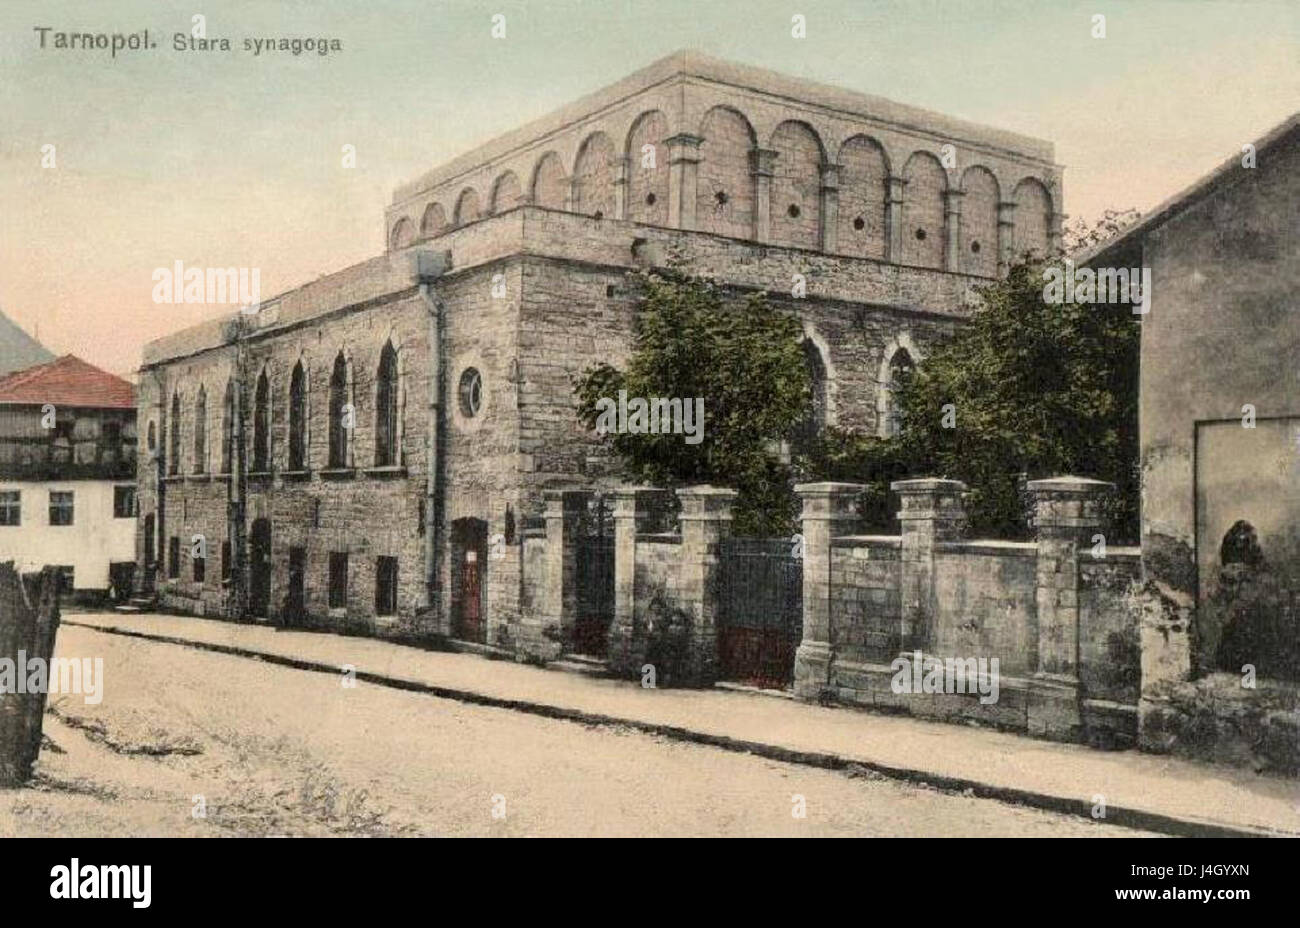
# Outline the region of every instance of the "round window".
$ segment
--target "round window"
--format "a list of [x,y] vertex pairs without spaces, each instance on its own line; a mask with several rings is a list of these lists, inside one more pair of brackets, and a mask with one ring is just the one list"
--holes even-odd
[[853,220],[853,228],[857,231],[862,231],[865,227],[865,222],[862,217],[858,217]]
[[465,369],[460,378],[458,391],[460,411],[466,418],[471,418],[477,415],[480,410],[482,402],[482,378],[480,372],[476,369],[472,367]]
[[915,238],[919,241],[924,241],[926,238],[926,230],[922,228],[918,228],[915,232]]
[[802,214],[799,206],[795,204],[789,204],[787,211],[789,218],[797,218]]

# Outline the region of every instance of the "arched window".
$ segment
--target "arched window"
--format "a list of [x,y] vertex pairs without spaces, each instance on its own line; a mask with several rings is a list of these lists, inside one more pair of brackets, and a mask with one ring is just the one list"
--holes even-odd
[[267,375],[264,370],[258,378],[255,392],[254,415],[253,455],[252,470],[261,473],[268,472],[270,467],[270,390]]
[[168,474],[173,475],[179,474],[180,450],[180,412],[181,408],[179,392],[173,394],[171,406],[169,455],[168,460]]
[[915,369],[915,363],[906,348],[899,348],[892,356],[889,366],[889,377],[885,387],[885,424],[884,433],[886,437],[894,437],[900,434],[902,429],[902,418],[898,392]]
[[193,470],[194,474],[202,474],[206,472],[206,458],[207,418],[206,393],[205,387],[200,386],[195,404],[194,419],[194,436],[193,449],[194,453]]
[[234,424],[234,388],[233,381],[228,381],[225,389],[222,418],[221,473],[231,473]]
[[348,435],[352,424],[350,420],[351,411],[346,408],[348,404],[348,387],[347,364],[341,351],[334,361],[329,390],[329,468],[334,469],[341,469],[348,466]]
[[796,428],[793,444],[798,448],[808,449],[827,424],[828,399],[827,394],[827,368],[819,349],[812,339],[805,339],[801,344],[810,384],[809,402],[802,420]]
[[301,360],[295,366],[291,375],[289,401],[289,462],[288,466],[290,471],[306,470],[306,454],[307,442],[306,427],[307,419],[306,396],[306,375]]
[[381,353],[376,380],[376,429],[375,466],[391,466],[399,464],[398,443],[399,436],[398,403],[398,377],[397,354],[391,343],[387,341]]

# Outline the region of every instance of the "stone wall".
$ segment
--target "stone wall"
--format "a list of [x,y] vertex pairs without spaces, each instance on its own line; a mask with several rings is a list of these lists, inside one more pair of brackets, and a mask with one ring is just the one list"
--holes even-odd
[[[901,537],[852,535],[857,484],[810,484],[798,488],[804,500],[804,639],[795,662],[796,695],[809,700],[834,700],[941,719],[966,719],[1058,739],[1111,745],[1132,743],[1136,736],[1137,621],[1124,600],[1139,572],[1136,551],[1115,548],[1100,557],[1060,533],[1058,523],[1078,532],[1098,527],[1098,501],[1108,485],[1071,478],[1033,482],[1040,538],[1033,543],[963,540],[962,484],[946,480],[908,480],[893,485],[903,504]],[[998,694],[972,686],[900,693],[893,685],[906,657],[910,663],[918,652],[930,660],[997,661]]]

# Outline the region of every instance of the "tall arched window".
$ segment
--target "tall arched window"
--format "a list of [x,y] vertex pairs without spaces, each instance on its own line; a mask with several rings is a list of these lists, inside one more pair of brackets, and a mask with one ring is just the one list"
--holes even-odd
[[205,387],[201,385],[195,402],[194,415],[194,438],[193,449],[194,453],[193,472],[197,474],[202,474],[206,472],[206,458],[207,418],[206,395]]
[[391,343],[387,341],[381,353],[376,380],[376,431],[375,466],[392,466],[400,463],[398,452],[398,377],[397,354]]
[[301,360],[295,366],[291,375],[289,401],[289,438],[288,442],[289,462],[288,466],[291,471],[306,470],[306,453],[307,443],[306,426],[307,420],[306,397],[306,375]]
[[168,474],[173,475],[179,474],[180,454],[180,413],[181,407],[179,391],[173,394],[170,415],[170,436],[168,464]]
[[350,411],[346,409],[348,402],[348,387],[347,364],[342,351],[335,358],[330,381],[329,394],[329,422],[328,426],[329,446],[329,468],[340,469],[348,466],[348,436],[351,426]]
[[264,370],[258,378],[255,394],[254,415],[253,455],[252,470],[256,472],[266,472],[270,470],[270,390],[267,375]]
[[827,369],[819,349],[811,339],[805,339],[801,344],[810,384],[810,398],[803,419],[797,427],[794,444],[798,447],[807,449],[826,426],[828,405],[827,390]]
[[889,368],[889,378],[885,386],[885,424],[884,433],[886,437],[893,437],[901,434],[902,422],[898,391],[915,370],[915,363],[906,348],[899,348],[891,358]]
[[234,388],[233,381],[227,381],[223,402],[221,445],[221,473],[230,473],[232,464],[232,453],[234,426]]

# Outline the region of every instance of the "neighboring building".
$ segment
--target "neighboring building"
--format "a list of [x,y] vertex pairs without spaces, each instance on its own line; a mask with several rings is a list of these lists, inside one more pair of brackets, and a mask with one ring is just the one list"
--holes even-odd
[[65,571],[67,591],[75,591],[79,598],[99,598],[113,590],[122,598],[132,590],[134,566],[135,484],[135,414],[132,384],[68,354],[55,360],[0,377],[0,560],[15,560],[21,567],[58,566]]
[[0,312],[0,376],[52,360],[55,356],[36,340],[23,331],[16,323]]
[[[545,490],[614,485],[614,464],[603,444],[576,421],[573,380],[599,360],[621,365],[628,355],[636,300],[626,273],[670,255],[738,290],[763,290],[803,318],[818,421],[885,434],[895,421],[892,385],[968,314],[974,288],[999,274],[1017,252],[1059,247],[1061,175],[1049,144],[852,92],[689,54],[676,54],[457,159],[397,190],[387,212],[387,253],[263,302],[258,313],[196,327],[147,345],[138,390],[147,453],[140,458],[139,562],[155,566],[162,605],[196,613],[238,613],[393,633],[438,634],[491,643],[518,640],[521,528],[542,511]],[[418,252],[430,272],[418,280],[413,271]]]
[[[1262,680],[1300,680],[1300,312],[1300,116],[1295,116],[1165,203],[1115,241],[1105,244],[1086,260],[1093,267],[1151,268],[1152,289],[1149,313],[1142,318],[1140,405],[1143,566],[1164,604],[1144,631],[1143,712],[1167,717],[1160,725],[1143,722],[1152,739],[1197,741],[1198,713],[1213,703],[1245,710],[1247,696],[1265,692]],[[1200,687],[1221,685],[1228,695],[1211,697],[1180,685],[1188,680]],[[1241,683],[1246,663],[1262,681],[1252,690]],[[1300,749],[1292,715],[1287,736]],[[1226,672],[1219,685],[1210,679],[1214,671]],[[1259,733],[1244,723],[1240,731]]]

